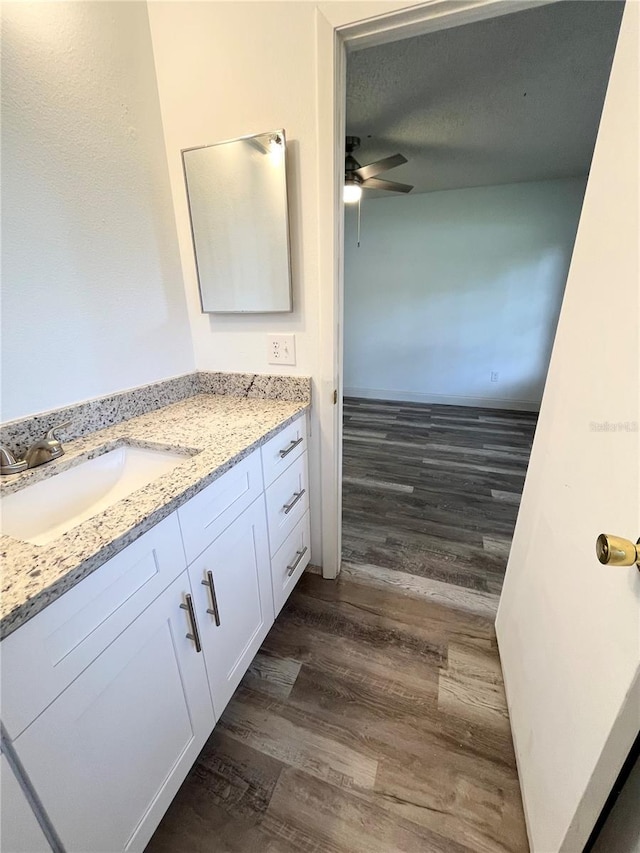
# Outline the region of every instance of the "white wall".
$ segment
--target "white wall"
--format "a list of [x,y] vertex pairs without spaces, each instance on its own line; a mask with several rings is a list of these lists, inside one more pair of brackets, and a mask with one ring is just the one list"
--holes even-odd
[[[202,369],[280,373],[318,376],[319,281],[318,266],[318,196],[317,15],[326,15],[334,27],[410,6],[411,2],[316,2],[312,0],[239,2],[168,2],[153,0],[148,7],[166,146],[197,365]],[[182,148],[210,143],[283,127],[287,134],[294,312],[269,316],[225,316],[201,314],[180,152]],[[272,330],[296,333],[296,367],[274,366],[267,362],[266,334]]]
[[[356,247],[356,206],[346,208],[345,237],[345,394],[378,398],[537,409],[540,403],[585,188],[585,179],[573,179],[508,185],[372,199],[363,198],[361,248]],[[491,372],[498,372],[498,382],[491,382]]]
[[[148,5],[169,168],[197,367],[203,369],[309,375],[318,379],[318,312],[316,159],[317,155],[315,85],[315,7],[314,3],[279,2],[154,2]],[[294,312],[274,315],[221,315],[201,314],[180,149],[284,127],[287,138]],[[320,467],[317,408],[311,419],[310,466],[312,526],[312,562],[321,563],[320,518]],[[296,365],[292,367],[268,365],[266,332],[293,332],[296,336]]]
[[146,5],[142,3],[17,3],[3,3],[2,114],[2,369],[3,373],[2,420],[7,420],[193,370],[194,363],[171,200]]
[[[296,336],[297,366],[278,368],[281,373],[310,374],[313,378],[314,407],[310,451],[312,491],[312,561],[323,562],[320,538],[320,475],[326,479],[324,540],[331,543],[329,562],[338,560],[336,513],[332,507],[337,474],[336,426],[330,400],[337,383],[335,372],[336,341],[333,336],[337,309],[333,287],[334,266],[333,195],[332,181],[335,108],[334,87],[334,28],[416,5],[412,2],[314,2],[310,0],[275,2],[200,2],[155,0],[148,5],[170,175],[197,366],[206,369],[276,372],[266,357],[266,332],[293,332]],[[267,318],[201,315],[180,157],[180,148],[226,139],[284,126],[290,150],[290,203],[294,313]],[[461,15],[465,22],[489,14],[487,5]],[[450,10],[438,10],[438,23],[428,22],[428,28],[445,25]],[[320,441],[327,452],[320,468]]]
[[[203,369],[268,372],[277,370],[267,362],[266,332],[273,331],[296,332],[296,367],[280,367],[281,372],[305,375],[316,373],[317,330],[313,318],[317,297],[317,217],[315,203],[316,120],[315,109],[314,3],[152,2],[149,9],[160,101],[197,366]],[[274,316],[219,315],[201,314],[180,152],[182,148],[207,144],[282,127],[287,134],[290,201],[294,311]]]
[[[312,375],[315,405],[311,421],[310,461],[312,522],[312,562],[322,563],[320,519],[320,430],[318,416],[320,361],[320,282],[318,253],[319,231],[317,59],[317,16],[323,7],[335,25],[400,8],[408,3],[365,3],[261,2],[156,2],[148,4],[161,108],[197,367],[203,369]],[[180,155],[180,149],[278,128],[283,126],[287,134],[290,205],[290,219],[294,312],[267,316],[206,315],[201,313]],[[267,332],[293,332],[296,336],[296,366],[271,366],[267,360]]]

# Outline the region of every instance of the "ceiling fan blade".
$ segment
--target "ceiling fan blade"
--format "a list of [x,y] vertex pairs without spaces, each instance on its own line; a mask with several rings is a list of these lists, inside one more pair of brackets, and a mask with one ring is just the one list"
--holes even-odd
[[364,181],[390,169],[394,168],[407,162],[407,158],[400,154],[395,154],[366,165],[361,167],[355,171],[355,174]]
[[388,181],[376,178],[370,178],[362,182],[361,186],[366,189],[384,190],[404,193],[408,193],[414,188],[413,186],[395,182]]

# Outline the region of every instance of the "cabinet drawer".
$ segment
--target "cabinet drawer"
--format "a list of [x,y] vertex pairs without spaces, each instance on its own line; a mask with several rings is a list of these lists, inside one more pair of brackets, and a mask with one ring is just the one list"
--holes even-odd
[[309,511],[307,511],[289,535],[271,560],[274,605],[275,615],[277,616],[310,560],[310,526]]
[[179,574],[186,568],[186,562],[176,513],[162,521],[19,628],[1,643],[2,669],[2,720],[10,736],[15,739]]
[[260,454],[257,449],[248,457],[240,462],[178,509],[179,516],[188,565],[211,544],[223,530],[243,512],[263,491],[263,483]]
[[265,487],[269,487],[286,468],[307,450],[307,427],[306,416],[303,415],[261,447],[263,473]]
[[274,555],[289,534],[308,509],[309,503],[307,465],[307,454],[303,453],[297,460],[290,465],[266,491],[267,514],[270,546],[270,555]]

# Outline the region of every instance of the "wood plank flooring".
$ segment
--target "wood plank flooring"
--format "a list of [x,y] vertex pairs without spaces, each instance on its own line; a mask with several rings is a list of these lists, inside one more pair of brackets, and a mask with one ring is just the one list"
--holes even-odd
[[345,404],[343,570],[337,583],[306,572],[292,594],[147,848],[149,853],[520,853],[528,848],[493,622],[535,427],[535,416],[516,412],[347,400]]
[[405,587],[418,593],[458,597],[461,606],[495,611],[500,593],[538,415],[532,413],[479,408],[378,401],[348,398],[344,400],[343,485],[343,559],[352,577],[364,574],[383,585],[389,570],[413,576],[404,580]]
[[526,851],[528,847],[492,619],[451,607],[390,586],[383,588],[345,576],[336,583],[308,573],[300,581],[148,846],[148,853],[450,853]]

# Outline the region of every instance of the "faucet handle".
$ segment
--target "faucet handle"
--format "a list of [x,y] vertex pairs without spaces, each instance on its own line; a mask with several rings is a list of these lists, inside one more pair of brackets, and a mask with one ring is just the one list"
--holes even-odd
[[47,431],[45,437],[47,440],[51,440],[58,441],[59,439],[55,434],[57,430],[63,429],[71,425],[71,420],[69,420],[54,426]]
[[17,473],[24,471],[27,467],[27,462],[24,460],[17,460],[12,452],[4,445],[0,444],[0,475],[5,475]]
[[55,434],[57,430],[61,429],[70,425],[71,421],[67,421],[60,424],[55,425],[48,430],[43,438],[38,440],[29,447],[25,454],[24,460],[27,468],[32,468],[58,458],[64,454],[64,450],[60,441]]

